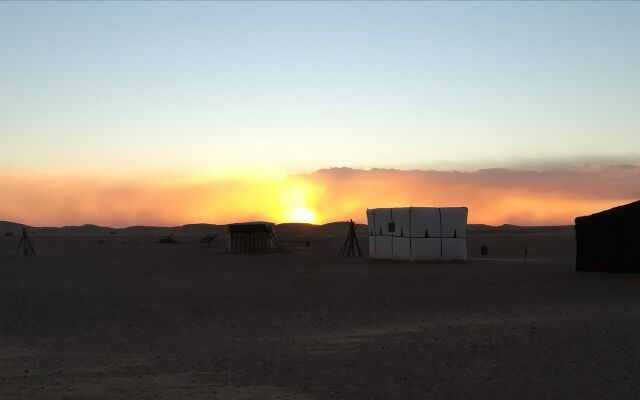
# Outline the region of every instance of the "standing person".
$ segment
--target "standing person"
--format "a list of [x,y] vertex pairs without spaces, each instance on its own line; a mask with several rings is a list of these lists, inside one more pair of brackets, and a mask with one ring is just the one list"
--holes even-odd
[[527,262],[528,256],[528,248],[526,244],[524,247],[524,253],[523,258],[525,263]]

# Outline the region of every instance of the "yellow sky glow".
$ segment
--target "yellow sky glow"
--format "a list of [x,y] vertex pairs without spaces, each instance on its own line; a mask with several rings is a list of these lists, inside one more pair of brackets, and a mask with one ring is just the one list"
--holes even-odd
[[118,227],[136,225],[156,225],[171,226],[192,223],[224,223],[263,220],[277,222],[299,222],[319,224],[353,218],[358,222],[366,222],[366,208],[410,206],[468,206],[470,222],[497,225],[505,223],[532,225],[571,224],[576,216],[587,214],[635,200],[634,193],[638,192],[637,170],[607,172],[601,175],[561,172],[540,173],[505,171],[481,171],[469,173],[426,171],[365,170],[331,169],[308,174],[267,176],[263,175],[218,176],[130,177],[89,174],[0,173],[0,219],[38,226],[54,226],[92,224]]

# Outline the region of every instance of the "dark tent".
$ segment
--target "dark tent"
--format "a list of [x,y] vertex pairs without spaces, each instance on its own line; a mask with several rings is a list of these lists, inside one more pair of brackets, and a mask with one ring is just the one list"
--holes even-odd
[[577,246],[576,271],[590,271],[640,273],[640,201],[635,202],[591,215],[576,218],[575,225]]
[[280,250],[280,247],[274,232],[272,223],[264,222],[257,222],[253,223],[229,224],[229,248],[231,253],[263,253]]

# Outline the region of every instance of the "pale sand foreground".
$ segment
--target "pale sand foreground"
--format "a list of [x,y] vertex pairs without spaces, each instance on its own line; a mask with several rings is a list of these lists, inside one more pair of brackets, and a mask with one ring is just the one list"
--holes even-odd
[[[0,399],[92,399],[115,398],[142,399],[516,399],[612,399],[640,397],[640,276],[574,273],[572,232],[562,231],[500,232],[471,232],[470,249],[474,256],[482,243],[488,243],[491,258],[518,258],[524,242],[538,262],[525,264],[519,261],[471,261],[464,263],[413,263],[335,258],[341,238],[288,235],[287,239],[294,253],[257,256],[228,256],[194,243],[156,245],[147,237],[104,237],[105,244],[96,245],[97,237],[35,237],[40,255],[31,258],[10,256],[15,238],[0,238]],[[307,239],[312,247],[295,247]]]

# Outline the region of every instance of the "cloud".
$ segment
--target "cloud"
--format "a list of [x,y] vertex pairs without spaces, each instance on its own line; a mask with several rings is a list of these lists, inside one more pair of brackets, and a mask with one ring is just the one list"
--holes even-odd
[[474,171],[453,171],[333,168],[275,178],[245,176],[194,180],[190,177],[110,176],[94,174],[15,173],[0,173],[0,218],[35,225],[63,225],[92,223],[111,226],[146,225],[175,225],[198,222],[223,223],[252,220],[289,221],[303,210],[310,210],[316,217],[314,222],[319,223],[352,218],[364,223],[366,208],[401,206],[467,206],[470,211],[470,222],[494,224],[508,223],[533,225],[554,224],[571,224],[576,216],[592,213],[640,198],[640,166],[631,163],[608,166],[583,166],[543,170],[485,169]]
[[304,176],[318,187],[323,196],[316,206],[321,214],[334,216],[343,215],[354,215],[362,220],[362,209],[380,207],[405,206],[468,206],[472,222],[493,224],[512,223],[533,225],[540,224],[571,224],[576,216],[587,214],[640,198],[640,167],[629,165],[624,167],[587,167],[576,169],[539,171],[499,169],[484,169],[472,172],[421,170],[406,171],[389,169],[360,170],[344,168],[324,169]]

